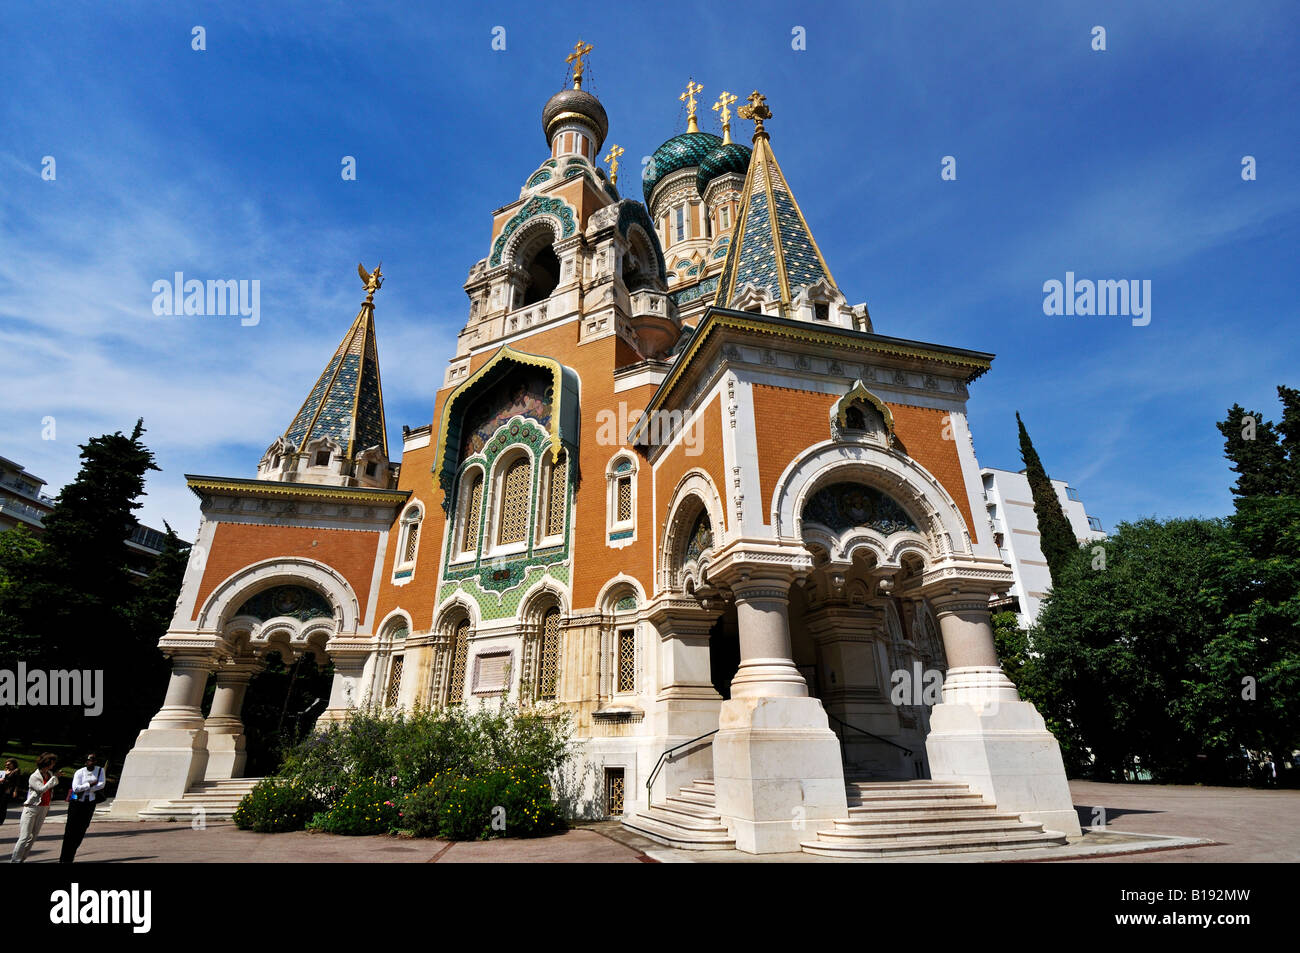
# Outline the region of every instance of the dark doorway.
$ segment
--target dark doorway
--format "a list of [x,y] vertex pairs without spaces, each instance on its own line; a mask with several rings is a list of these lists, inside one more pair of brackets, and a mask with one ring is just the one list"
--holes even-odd
[[710,664],[712,684],[725,701],[729,699],[731,683],[739,667],[740,653],[736,610],[733,604],[729,604],[724,612],[715,622],[710,633]]

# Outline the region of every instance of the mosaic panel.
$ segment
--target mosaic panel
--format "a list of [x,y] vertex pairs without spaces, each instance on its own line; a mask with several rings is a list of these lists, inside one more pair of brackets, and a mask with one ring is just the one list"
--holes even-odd
[[843,482],[830,485],[818,491],[803,508],[802,520],[819,523],[838,533],[854,527],[866,527],[886,535],[905,530],[919,532],[917,525],[898,502],[875,488],[856,483]]

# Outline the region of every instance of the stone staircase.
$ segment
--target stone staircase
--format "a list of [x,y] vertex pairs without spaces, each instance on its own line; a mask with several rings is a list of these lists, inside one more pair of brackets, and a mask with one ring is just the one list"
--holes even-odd
[[[833,821],[831,828],[817,831],[816,839],[801,844],[802,850],[815,855],[846,858],[875,858],[1031,848],[1064,845],[1067,837],[1057,832],[1045,831],[1040,824],[1022,822],[1017,814],[1001,812],[962,782],[914,781],[846,781],[849,818]],[[714,781],[702,778],[647,810],[634,812],[623,819],[624,827],[666,846],[689,850],[734,850],[735,842],[716,810]]]
[[623,827],[664,845],[681,849],[696,850],[723,850],[734,849],[735,843],[719,815],[715,813],[715,799],[714,782],[710,779],[698,779],[691,786],[680,789],[677,795],[667,797],[663,803],[651,805],[647,810],[634,812],[623,819]]
[[203,808],[205,820],[229,819],[244,796],[249,793],[262,778],[239,778],[196,782],[181,798],[165,801],[156,802],[138,813],[141,819],[157,820],[172,819],[189,821],[193,816],[196,808]]
[[1044,830],[1041,824],[1022,822],[1017,814],[1001,812],[962,782],[916,781],[871,782],[855,781],[846,783],[850,817],[832,822],[832,828],[818,831],[816,840],[801,843],[804,851],[816,855],[847,858],[874,858],[1017,849],[1065,845],[1066,835]]

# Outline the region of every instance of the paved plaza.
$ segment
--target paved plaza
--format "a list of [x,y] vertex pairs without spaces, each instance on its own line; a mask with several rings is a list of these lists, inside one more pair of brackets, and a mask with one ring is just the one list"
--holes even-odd
[[[749,855],[733,851],[689,852],[669,849],[626,831],[616,821],[581,825],[561,835],[539,839],[457,843],[395,837],[345,837],[304,832],[270,835],[240,831],[228,822],[214,823],[199,831],[183,823],[95,821],[78,855],[78,862],[273,863],[337,863],[341,862],[460,863],[541,862],[553,863],[738,862],[862,863],[802,854]],[[1065,847],[980,854],[897,858],[895,862],[1070,861],[1138,863],[1300,862],[1300,792],[1187,786],[1108,784],[1075,780],[1069,786],[1085,832]],[[28,862],[56,862],[63,832],[66,804],[55,804]],[[0,849],[7,858],[18,830],[18,809],[11,809],[6,823],[0,826]],[[1092,827],[1104,816],[1105,829]]]

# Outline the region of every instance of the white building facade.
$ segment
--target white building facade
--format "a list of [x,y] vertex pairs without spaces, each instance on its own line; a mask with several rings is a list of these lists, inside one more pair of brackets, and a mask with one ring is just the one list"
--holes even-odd
[[[1014,584],[1006,595],[1017,600],[1019,624],[1026,629],[1034,623],[1052,584],[1047,561],[1043,554],[1031,489],[1025,473],[985,467],[980,470],[986,506],[1003,561],[1013,572]],[[1050,480],[1077,540],[1081,543],[1106,539],[1100,519],[1088,514],[1078,492],[1065,481]]]

